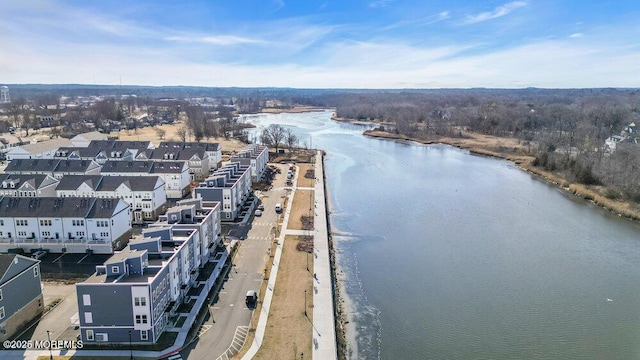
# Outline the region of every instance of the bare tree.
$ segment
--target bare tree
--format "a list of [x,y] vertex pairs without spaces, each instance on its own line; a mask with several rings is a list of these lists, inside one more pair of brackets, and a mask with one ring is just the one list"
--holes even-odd
[[291,129],[286,129],[285,132],[284,142],[286,143],[290,150],[291,149],[297,147],[299,139],[298,138],[293,132]]
[[281,125],[277,124],[271,124],[270,126],[263,130],[261,137],[261,141],[265,144],[271,147],[274,147],[277,153],[280,146],[285,138],[285,129]]
[[176,133],[182,142],[185,142],[187,137],[188,131],[187,127],[183,125],[184,126],[182,126],[176,130]]

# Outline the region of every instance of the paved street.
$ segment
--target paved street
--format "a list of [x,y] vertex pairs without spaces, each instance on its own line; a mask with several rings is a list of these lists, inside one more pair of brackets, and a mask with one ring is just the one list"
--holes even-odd
[[278,217],[274,209],[276,203],[282,203],[286,194],[284,183],[286,179],[286,165],[279,165],[283,171],[274,178],[272,190],[257,194],[265,208],[262,216],[253,218],[253,222],[243,226],[238,226],[230,233],[237,237],[246,237],[242,242],[236,255],[233,260],[234,266],[229,273],[229,279],[223,286],[218,297],[210,307],[210,313],[205,320],[201,335],[195,342],[185,348],[180,354],[182,358],[195,359],[214,359],[218,358],[227,359],[224,355],[233,344],[236,353],[241,347],[240,341],[246,336],[246,328],[249,324],[251,317],[251,311],[245,304],[245,295],[248,290],[254,290],[259,291],[266,263],[269,257],[267,253],[274,238],[273,228],[275,228]]

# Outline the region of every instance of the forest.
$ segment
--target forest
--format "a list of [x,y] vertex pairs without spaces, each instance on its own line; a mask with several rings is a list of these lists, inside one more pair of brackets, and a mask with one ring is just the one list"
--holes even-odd
[[[120,128],[133,129],[139,126],[151,126],[181,118],[186,120],[187,129],[197,141],[220,136],[242,136],[242,124],[237,123],[237,114],[259,112],[270,101],[276,100],[284,108],[296,105],[335,108],[336,117],[377,123],[386,130],[412,138],[436,140],[440,137],[464,137],[474,133],[517,139],[535,159],[533,165],[558,174],[569,181],[586,185],[604,185],[607,198],[640,202],[640,145],[637,125],[640,121],[640,89],[597,89],[413,89],[391,90],[329,89],[168,87],[65,85],[11,85],[12,102],[0,108],[9,121],[0,127],[12,126],[26,130],[39,127],[38,116],[50,116],[56,124],[92,123],[98,129],[109,131]],[[81,106],[66,108],[60,101],[62,96],[70,98],[97,97],[101,99]],[[286,139],[283,144],[295,142],[295,136],[279,131],[268,135],[263,140],[274,137]],[[143,124],[131,116],[136,109],[143,109],[149,115]]]

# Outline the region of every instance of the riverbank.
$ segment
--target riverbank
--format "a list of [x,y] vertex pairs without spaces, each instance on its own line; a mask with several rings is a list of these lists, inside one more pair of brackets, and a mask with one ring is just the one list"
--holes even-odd
[[518,143],[517,139],[501,138],[479,134],[468,134],[464,138],[435,137],[428,140],[408,137],[403,135],[377,130],[367,130],[362,134],[369,137],[416,142],[422,144],[444,144],[467,150],[472,154],[494,157],[511,161],[524,171],[531,173],[551,184],[555,185],[574,195],[590,201],[620,216],[636,221],[640,221],[640,208],[635,204],[629,202],[610,199],[605,194],[606,189],[600,186],[590,186],[572,183],[565,178],[534,166],[532,163],[535,157],[524,153],[524,145]]
[[308,106],[294,106],[290,108],[265,108],[261,109],[261,113],[277,114],[282,113],[295,113],[316,112],[320,112],[333,109],[334,108],[323,108]]

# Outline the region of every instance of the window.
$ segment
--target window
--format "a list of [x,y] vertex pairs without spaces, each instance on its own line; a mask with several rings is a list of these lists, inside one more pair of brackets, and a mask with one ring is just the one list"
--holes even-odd
[[135,315],[135,318],[136,324],[147,324],[147,315]]
[[4,220],[0,220],[0,226],[4,226]]
[[112,272],[115,273],[119,273],[119,267],[115,266],[112,266]]
[[101,232],[100,235],[102,237],[109,237],[109,233],[107,232]]
[[22,237],[26,237],[27,235],[26,231],[18,231],[17,234],[17,236]]
[[5,311],[4,307],[0,307],[0,320],[4,318],[5,316]]
[[141,340],[148,340],[148,331],[146,330],[141,330],[140,332],[140,336]]
[[40,268],[36,266],[36,267],[33,268],[33,277],[38,277],[39,274],[40,276]]
[[89,324],[93,323],[92,314],[91,312],[85,312],[84,315],[85,323]]
[[83,226],[85,225],[84,220],[72,220],[72,226]]
[[47,237],[51,236],[51,233],[48,231],[43,231],[42,234],[43,237]]
[[26,220],[16,220],[16,226],[28,226],[28,221]]
[[86,306],[90,306],[91,304],[91,299],[90,294],[83,294],[83,305]]
[[52,221],[50,220],[40,220],[40,226],[52,226]]
[[135,306],[146,306],[146,297],[134,297],[134,302]]
[[93,330],[86,330],[86,337],[87,341],[93,341],[94,339],[94,334]]
[[76,232],[76,235],[79,237],[83,237],[85,236],[85,232],[79,231],[80,232]]

